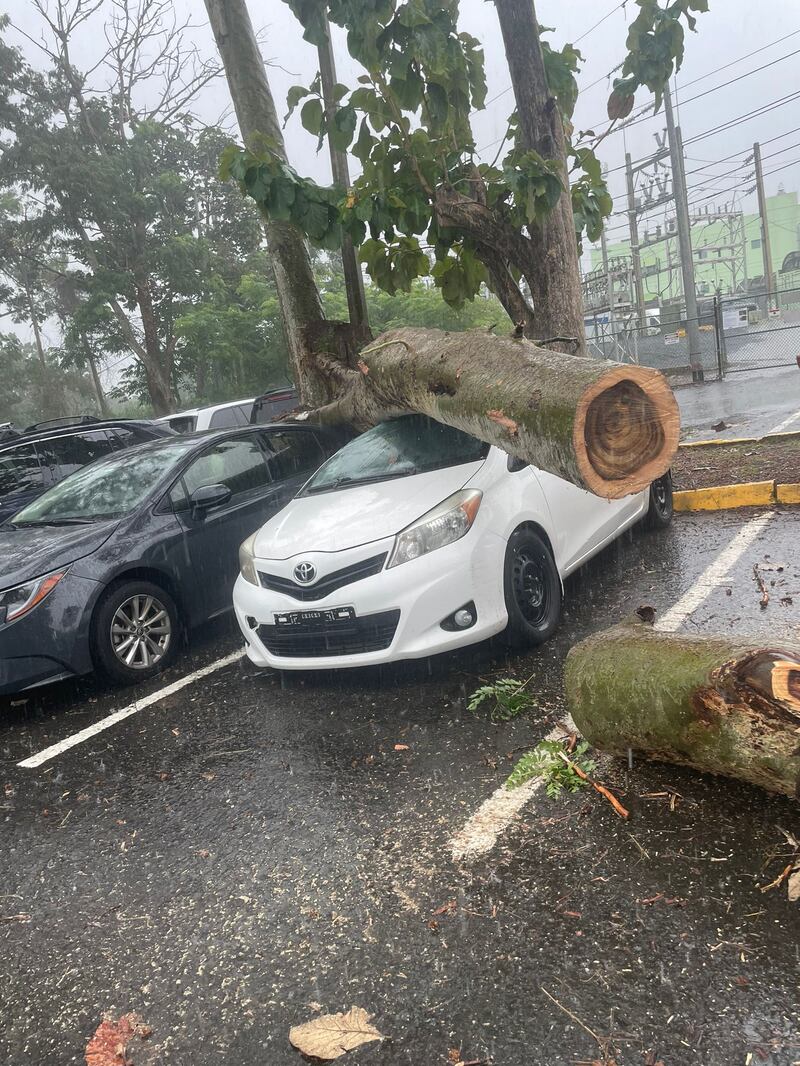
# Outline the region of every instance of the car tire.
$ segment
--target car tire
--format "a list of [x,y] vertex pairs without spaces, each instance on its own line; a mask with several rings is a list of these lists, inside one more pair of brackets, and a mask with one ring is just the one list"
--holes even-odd
[[509,623],[503,635],[506,644],[514,648],[537,646],[549,639],[559,624],[562,604],[562,585],[552,553],[543,538],[531,529],[519,529],[512,534],[507,545],[504,570],[504,593]]
[[104,593],[94,614],[92,626],[92,646],[96,665],[109,679],[121,684],[133,684],[155,676],[167,667],[177,652],[180,629],[180,616],[174,601],[163,587],[145,580],[131,579],[113,586]]
[[671,472],[667,471],[663,476],[652,483],[649,490],[649,508],[643,520],[646,529],[662,529],[667,527],[671,522],[673,515],[673,488]]

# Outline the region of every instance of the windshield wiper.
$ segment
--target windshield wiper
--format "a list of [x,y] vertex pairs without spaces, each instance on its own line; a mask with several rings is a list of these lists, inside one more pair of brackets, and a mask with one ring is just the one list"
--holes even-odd
[[35,521],[28,521],[18,522],[13,524],[13,528],[21,528],[45,526],[64,526],[92,524],[96,519],[89,518],[69,517],[65,517],[60,519],[55,519]]
[[413,475],[419,472],[415,466],[393,472],[389,471],[360,478],[355,478],[348,476],[337,477],[333,481],[318,485],[313,485],[306,489],[306,495],[330,491],[346,486],[348,487],[384,481],[396,478]]

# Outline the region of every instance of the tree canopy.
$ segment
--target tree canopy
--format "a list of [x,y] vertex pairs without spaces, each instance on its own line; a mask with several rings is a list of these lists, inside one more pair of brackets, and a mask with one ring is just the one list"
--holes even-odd
[[[235,178],[268,218],[291,221],[317,248],[338,248],[344,232],[352,238],[374,283],[386,293],[408,292],[415,279],[430,275],[446,303],[457,308],[475,297],[484,281],[496,292],[514,319],[525,304],[525,284],[533,291],[530,241],[569,188],[577,239],[597,240],[612,206],[593,147],[603,134],[574,130],[571,120],[578,92],[576,73],[583,56],[571,43],[555,48],[542,28],[540,45],[547,83],[564,125],[569,173],[557,151],[549,157],[525,143],[516,112],[509,115],[503,158],[492,163],[479,162],[469,115],[485,106],[486,88],[481,42],[458,28],[459,0],[328,0],[285,0],[303,25],[305,40],[318,45],[326,39],[326,19],[345,30],[349,53],[363,69],[356,87],[337,84],[335,113],[326,114],[319,75],[308,85],[290,89],[286,119],[298,108],[304,129],[357,157],[362,172],[349,189],[334,185],[323,187],[297,173],[269,136],[252,137],[246,147],[230,146],[222,156],[221,176]],[[607,105],[612,124],[628,115],[639,87],[651,89],[660,105],[662,86],[683,61],[684,25],[695,28],[693,13],[707,10],[707,0],[677,0],[663,7],[654,0],[637,0],[639,12],[628,33],[627,54]]]

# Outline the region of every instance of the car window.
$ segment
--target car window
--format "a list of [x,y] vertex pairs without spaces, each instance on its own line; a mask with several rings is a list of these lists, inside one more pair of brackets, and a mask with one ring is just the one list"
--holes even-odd
[[40,465],[36,449],[31,445],[22,445],[7,452],[0,454],[0,496],[7,495],[12,492],[30,490],[40,488],[44,485],[44,475]]
[[364,482],[384,480],[482,460],[486,458],[490,446],[467,434],[422,415],[410,415],[382,423],[358,437],[341,449],[322,466],[306,486],[304,492],[318,492]]
[[242,419],[239,409],[234,406],[230,407],[222,408],[213,413],[208,424],[210,429],[216,429],[232,427],[237,427],[246,424]]
[[56,524],[73,521],[93,521],[127,514],[143,502],[156,483],[184,458],[186,452],[196,445],[192,440],[176,443],[174,439],[155,446],[145,445],[135,451],[118,452],[90,466],[86,466],[49,489],[11,519],[14,524]]
[[37,443],[37,447],[43,457],[50,465],[56,480],[61,480],[98,458],[108,455],[113,449],[112,440],[105,431],[92,431],[65,435],[48,439]]
[[272,432],[265,436],[270,457],[269,461],[275,480],[281,480],[299,475],[309,475],[324,461],[325,455],[319,442],[312,432]]
[[184,434],[194,432],[196,425],[196,416],[192,415],[184,415],[182,416],[176,416],[169,419],[168,423],[173,430],[180,434]]
[[186,470],[183,479],[189,497],[200,487],[221,484],[229,487],[234,497],[266,486],[270,480],[265,457],[257,439],[251,437],[220,441],[198,457]]
[[241,425],[249,425],[253,407],[252,402],[247,404],[238,405],[236,409],[239,413],[241,417]]
[[265,424],[274,420],[277,415],[296,408],[300,397],[292,390],[286,393],[276,395],[274,398],[266,397],[259,400],[254,404],[250,420],[257,424]]
[[119,427],[114,427],[110,432],[115,441],[116,447],[120,449],[130,447],[154,438],[150,435],[139,428]]

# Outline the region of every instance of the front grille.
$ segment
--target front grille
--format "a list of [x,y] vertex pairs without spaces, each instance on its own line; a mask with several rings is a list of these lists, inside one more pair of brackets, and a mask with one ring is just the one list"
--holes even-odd
[[307,602],[321,599],[341,588],[354,582],[379,573],[386,559],[386,553],[369,558],[327,575],[311,586],[303,586],[290,579],[259,571],[261,587],[279,592],[300,601]]
[[390,646],[399,622],[400,609],[370,615],[334,621],[301,622],[288,626],[261,625],[256,632],[269,652],[276,656],[302,658],[352,655],[382,650]]

